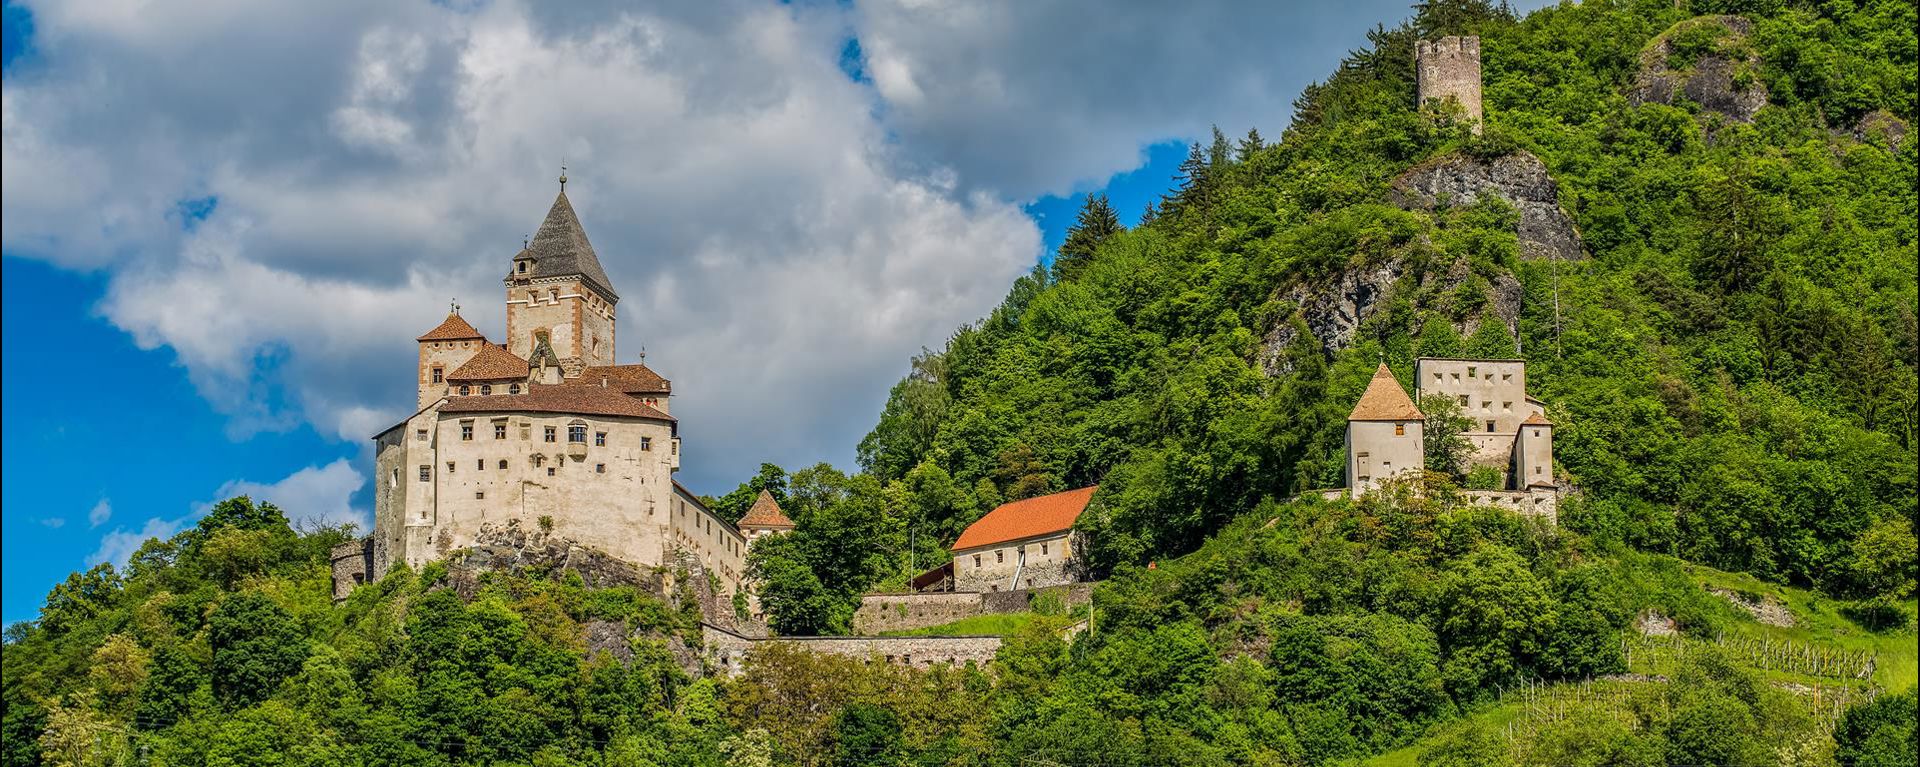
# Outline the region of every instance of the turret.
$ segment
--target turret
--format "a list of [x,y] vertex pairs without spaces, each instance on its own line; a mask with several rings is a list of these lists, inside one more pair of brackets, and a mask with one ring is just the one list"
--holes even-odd
[[1349,489],[1357,496],[1386,480],[1403,473],[1424,470],[1424,416],[1384,362],[1379,367],[1348,418],[1347,439],[1348,457],[1347,476]]
[[417,372],[417,409],[421,409],[447,395],[449,375],[481,351],[487,343],[483,335],[460,316],[456,304],[440,325],[417,338],[419,353]]
[[539,229],[514,256],[505,282],[507,311],[507,349],[520,358],[534,360],[537,336],[544,334],[567,376],[577,376],[585,367],[612,365],[615,357],[615,306],[619,300],[564,190],[566,178],[563,171],[561,189]]

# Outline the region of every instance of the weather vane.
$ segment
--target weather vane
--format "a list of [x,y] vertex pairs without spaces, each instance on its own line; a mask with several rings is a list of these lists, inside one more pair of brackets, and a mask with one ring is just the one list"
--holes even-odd
[[566,165],[563,158],[561,166],[561,173],[558,179],[561,187],[561,191],[564,192],[564,187],[568,180],[566,173]]

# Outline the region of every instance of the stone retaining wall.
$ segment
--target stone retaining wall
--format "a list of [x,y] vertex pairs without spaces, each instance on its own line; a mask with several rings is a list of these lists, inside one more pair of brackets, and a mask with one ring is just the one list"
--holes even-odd
[[961,666],[970,662],[983,667],[993,660],[1002,642],[1002,638],[991,636],[959,637],[870,637],[781,637],[753,639],[703,622],[702,637],[705,653],[712,666],[720,673],[731,675],[741,673],[747,658],[755,648],[768,643],[783,643],[808,651],[919,668],[928,668],[942,664]]
[[856,634],[868,635],[937,626],[978,615],[1028,612],[1034,598],[1041,594],[1059,594],[1066,609],[1090,603],[1094,583],[1073,583],[1038,589],[997,592],[950,592],[866,594],[853,618],[852,628]]

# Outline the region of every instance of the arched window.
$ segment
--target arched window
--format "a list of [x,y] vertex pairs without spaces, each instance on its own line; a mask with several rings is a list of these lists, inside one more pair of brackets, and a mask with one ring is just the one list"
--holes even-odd
[[465,396],[470,394],[470,385],[460,385],[458,391],[459,395]]
[[498,469],[504,470],[509,468],[509,462],[505,459],[500,459],[498,462]]
[[524,261],[518,262],[518,271],[524,274],[527,270],[528,266],[528,262]]

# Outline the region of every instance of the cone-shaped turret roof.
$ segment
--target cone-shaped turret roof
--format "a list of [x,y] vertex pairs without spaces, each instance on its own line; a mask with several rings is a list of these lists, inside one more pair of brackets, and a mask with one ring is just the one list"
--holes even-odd
[[554,201],[545,219],[524,250],[516,256],[516,260],[531,259],[533,263],[527,273],[511,273],[511,277],[561,277],[578,275],[612,300],[618,299],[563,188]]
[[1349,416],[1349,421],[1399,421],[1424,419],[1423,415],[1386,364],[1381,363],[1368,386]]
[[793,528],[796,524],[785,515],[769,492],[763,489],[750,509],[741,519],[735,527],[742,528]]

